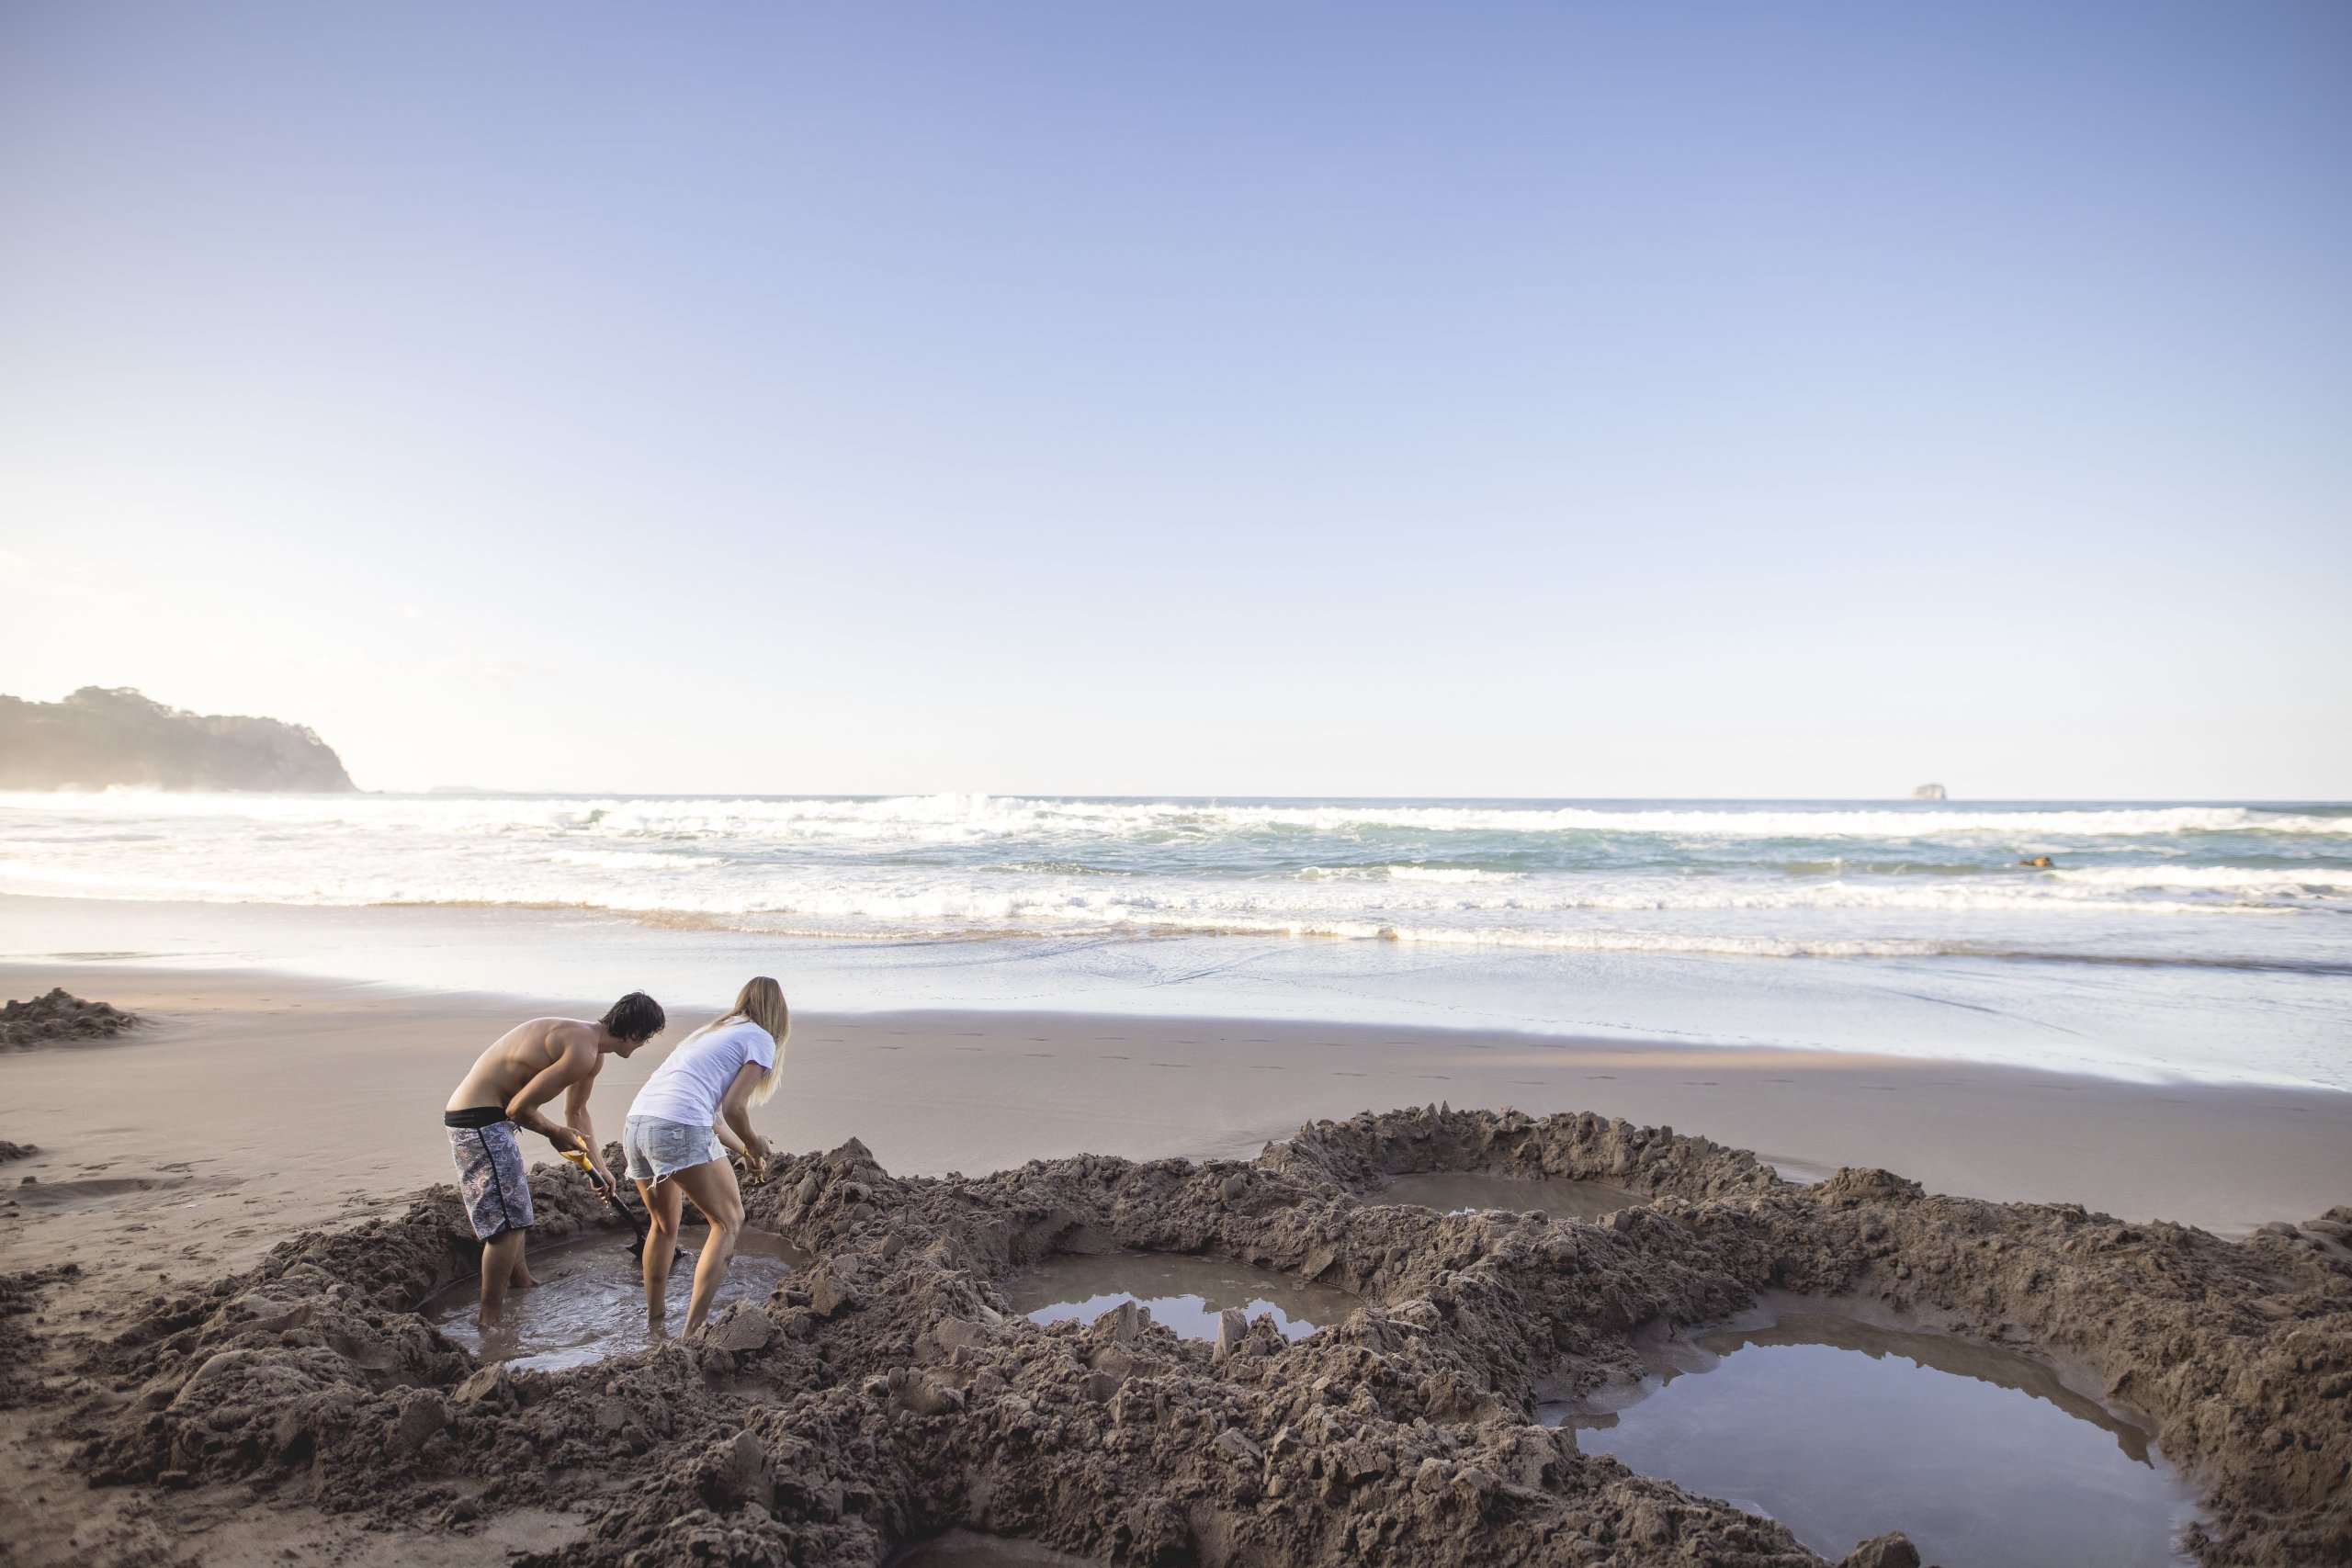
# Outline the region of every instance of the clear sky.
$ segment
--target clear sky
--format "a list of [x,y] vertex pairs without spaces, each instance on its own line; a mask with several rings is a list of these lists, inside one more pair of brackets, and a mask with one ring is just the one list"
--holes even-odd
[[2316,4],[1002,6],[243,5],[9,0],[0,39],[0,691],[50,699],[85,682],[314,725],[365,784],[793,791],[1873,795],[1934,778],[1972,795],[2352,797],[2352,6]]

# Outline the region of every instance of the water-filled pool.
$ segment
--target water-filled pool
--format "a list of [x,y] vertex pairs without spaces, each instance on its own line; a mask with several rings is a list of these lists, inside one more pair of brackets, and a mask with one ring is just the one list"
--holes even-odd
[[2064,1562],[2073,1568],[2132,1568],[2190,1562],[2174,1545],[2195,1514],[2195,1495],[2135,1424],[2064,1386],[2049,1368],[2028,1358],[1937,1333],[1871,1325],[1843,1315],[1781,1308],[1774,1322],[1679,1336],[1651,1353],[1652,1374],[1639,1387],[1580,1407],[1547,1407],[1546,1421],[1572,1425],[1587,1452],[1611,1452],[1633,1470],[1779,1519],[1810,1548],[1835,1561],[1861,1540],[1898,1528],[1908,1534],[1926,1562],[1958,1568]]
[[1346,1292],[1230,1258],[1212,1256],[1120,1251],[1096,1255],[1057,1255],[1003,1287],[1014,1309],[1038,1324],[1074,1319],[1085,1324],[1130,1299],[1139,1302],[1158,1322],[1187,1338],[1214,1339],[1220,1313],[1238,1307],[1253,1318],[1270,1312],[1285,1337],[1298,1340],[1320,1326],[1340,1321],[1362,1303]]
[[[475,1322],[480,1295],[478,1277],[460,1281],[435,1296],[422,1310],[443,1334],[486,1360],[550,1371],[578,1365],[659,1342],[647,1329],[641,1273],[626,1232],[605,1231],[529,1252],[529,1265],[540,1286],[509,1294],[501,1327],[485,1334]],[[775,1235],[745,1230],[712,1311],[738,1300],[763,1301],[794,1269],[806,1263],[807,1257]],[[669,1282],[667,1305],[671,1332],[683,1326],[693,1273],[685,1252],[699,1253],[707,1231],[691,1228],[683,1232],[681,1257]]]
[[1540,1211],[1555,1217],[1590,1220],[1646,1201],[1639,1196],[1600,1182],[1553,1179],[1532,1179],[1481,1173],[1430,1172],[1395,1177],[1368,1201],[1376,1203],[1415,1205],[1451,1213],[1494,1210],[1522,1212]]

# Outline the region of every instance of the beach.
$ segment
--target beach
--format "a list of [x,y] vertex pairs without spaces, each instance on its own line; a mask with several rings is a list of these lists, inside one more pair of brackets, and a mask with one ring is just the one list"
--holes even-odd
[[[85,1489],[74,1446],[95,1434],[130,1454],[123,1399],[188,1379],[168,1352],[104,1349],[112,1336],[279,1354],[229,1317],[187,1328],[188,1299],[301,1273],[295,1312],[322,1311],[356,1277],[299,1263],[377,1233],[411,1273],[338,1343],[366,1343],[464,1272],[439,1208],[451,1173],[438,1109],[475,1053],[526,1017],[596,1017],[622,988],[652,990],[673,1022],[650,1051],[605,1065],[591,1106],[608,1142],[645,1076],[750,973],[778,975],[796,1006],[783,1089],[758,1121],[799,1176],[752,1200],[798,1255],[861,1258],[866,1280],[902,1267],[899,1230],[986,1253],[1005,1244],[935,1208],[944,1190],[1018,1215],[1039,1180],[1087,1213],[1123,1170],[1182,1210],[1185,1170],[1297,1179],[1292,1139],[1369,1113],[1487,1140],[1531,1124],[1573,1160],[1677,1155],[1645,1193],[1677,1226],[1770,1223],[1779,1253],[1664,1261],[1679,1242],[1643,1227],[1600,1303],[1645,1298],[1666,1325],[1710,1321],[1801,1267],[1849,1299],[2029,1342],[2096,1404],[2194,1315],[2166,1292],[2254,1299],[2284,1265],[2325,1270],[2352,1188],[2352,1063],[2343,1049],[2342,813],[2198,807],[1920,811],[1098,804],[153,798],[13,802],[17,839],[0,863],[0,994],[25,998],[59,987],[138,1014],[123,1034],[0,1052],[0,1136],[39,1150],[0,1167],[0,1274],[30,1281],[15,1358],[42,1397],[0,1413],[0,1504],[25,1520],[11,1562],[130,1560],[192,1538],[209,1561],[472,1562],[484,1548],[584,1551],[592,1508],[529,1487],[458,1529],[375,1511],[367,1529],[300,1490],[168,1456],[120,1461],[135,1485]],[[1187,1231],[1308,1263],[1347,1247],[1315,1204],[1427,1156],[1478,1171],[1500,1147],[1470,1142],[1311,1173],[1295,1199],[1324,1232]],[[1458,1244],[1380,1220],[1356,1286],[1396,1331]],[[1955,1234],[2000,1224],[2018,1249],[1973,1305],[1935,1306],[1917,1283],[1951,1266]],[[361,1408],[399,1417],[409,1382],[455,1391],[437,1352],[358,1375]],[[1905,1244],[1905,1275],[1872,1275],[1838,1215],[1860,1201]],[[2098,1257],[2119,1235],[2199,1259],[2124,1290]],[[2305,1541],[2226,1491],[2213,1494],[2251,1562]],[[551,1245],[601,1222],[576,1175],[542,1171]],[[888,1378],[895,1352],[819,1318],[804,1334]],[[2044,843],[2079,861],[2070,882],[2009,863]],[[1142,1211],[1103,1208],[1094,1225],[1162,1247]],[[807,1311],[789,1279],[770,1313],[788,1338]],[[2200,1369],[2282,1351],[2215,1343]],[[1444,1375],[1517,1387],[1475,1358]],[[794,1196],[893,1192],[815,1211]],[[1537,1293],[1526,1312],[1605,1314]],[[1580,1364],[1594,1377],[1619,1354],[1604,1337]],[[1804,1221],[1740,1208],[1758,1190]],[[2235,1451],[2183,1427],[2191,1457]],[[920,1287],[907,1312],[951,1313]]]
[[[1245,1161],[1307,1122],[1417,1105],[1595,1112],[1763,1155],[1784,1179],[1813,1183],[1840,1166],[1888,1166],[1937,1191],[1999,1201],[2080,1203],[2132,1222],[2172,1220],[2228,1235],[2316,1215],[2352,1189],[2352,1096],[2324,1090],[2128,1082],[1908,1058],[1277,1021],[962,1010],[805,1016],[789,1043],[787,1090],[761,1118],[784,1150],[863,1147],[878,1179],[1071,1164],[1062,1156]],[[421,992],[260,971],[183,970],[89,962],[0,966],[0,990],[24,997],[61,984],[132,1010],[146,1021],[119,1038],[0,1055],[1,1136],[39,1143],[40,1152],[6,1167],[7,1217],[0,1270],[74,1264],[77,1275],[48,1289],[42,1321],[102,1335],[172,1292],[265,1261],[289,1238],[398,1214],[406,1194],[447,1179],[438,1105],[473,1052],[519,1017],[594,1012],[602,999]],[[511,1509],[483,1536],[374,1528],[237,1488],[83,1490],[54,1427],[34,1409],[2,1416],[15,1561],[33,1564],[123,1558],[166,1538],[201,1540],[209,1561],[287,1552],[345,1562],[460,1562],[492,1544],[540,1550],[580,1541],[582,1519],[560,1509]],[[658,1050],[607,1066],[593,1104],[607,1137]],[[710,1009],[680,1002],[672,1014],[682,1027]],[[75,1386],[52,1342],[45,1367]]]
[[[1843,1165],[1893,1168],[1937,1190],[1998,1201],[2074,1201],[2131,1220],[2169,1219],[2237,1235],[2267,1220],[2305,1218],[2352,1194],[2352,1094],[2277,1088],[2129,1081],[1915,1058],[1301,1022],[971,1010],[803,1016],[789,1043],[787,1088],[762,1118],[780,1147],[820,1150],[856,1136],[898,1174],[978,1173],[1087,1151],[1138,1158],[1245,1158],[1308,1121],[1419,1104],[1598,1112],[1756,1149],[1793,1179],[1815,1179]],[[124,1201],[160,1210],[232,1259],[217,1219],[233,1213],[256,1250],[284,1233],[449,1177],[438,1108],[474,1053],[529,1016],[594,1016],[611,999],[418,992],[264,972],[0,964],[0,991],[28,997],[59,985],[135,1010],[151,1022],[113,1043],[0,1055],[11,1121],[0,1135],[40,1144],[44,1155],[10,1171],[50,1184],[142,1179],[186,1182],[156,1192],[114,1192],[30,1206],[15,1245],[95,1249],[87,1223]],[[636,1060],[607,1064],[592,1103],[606,1138],[665,1046],[724,1002],[674,1003],[677,1026]]]

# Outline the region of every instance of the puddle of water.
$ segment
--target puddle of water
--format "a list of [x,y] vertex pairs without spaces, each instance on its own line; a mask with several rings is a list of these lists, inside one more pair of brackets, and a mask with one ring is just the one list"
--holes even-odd
[[2041,1362],[1939,1334],[1880,1327],[1833,1314],[1785,1313],[1767,1327],[1726,1327],[1671,1340],[1651,1352],[1652,1375],[1614,1403],[1545,1408],[1546,1424],[1571,1424],[1587,1452],[1611,1452],[1631,1468],[1781,1521],[1811,1549],[1835,1561],[1860,1540],[1900,1528],[1928,1561],[1950,1568],[2063,1562],[2073,1568],[2131,1568],[2193,1562],[2174,1545],[2196,1515],[2194,1492],[2152,1446],[2146,1432],[2066,1387]]
[[1350,1292],[1227,1258],[1202,1255],[1117,1252],[1097,1255],[1058,1255],[1003,1287],[1014,1310],[1041,1324],[1068,1320],[1088,1323],[1128,1300],[1138,1301],[1156,1321],[1185,1338],[1214,1340],[1220,1313],[1238,1307],[1253,1318],[1269,1312],[1286,1339],[1301,1339],[1318,1327],[1340,1321],[1362,1303]]
[[1525,1212],[1539,1210],[1555,1217],[1591,1220],[1647,1201],[1638,1196],[1600,1182],[1553,1179],[1532,1179],[1480,1173],[1432,1172],[1396,1176],[1372,1200],[1380,1203],[1418,1205],[1451,1214],[1492,1210]]
[[957,1529],[902,1548],[888,1560],[888,1568],[1099,1568],[1095,1562],[1023,1540]]
[[[478,1277],[458,1282],[433,1298],[420,1310],[444,1335],[486,1361],[548,1371],[576,1366],[661,1342],[646,1329],[644,1291],[639,1261],[629,1254],[626,1233],[602,1232],[529,1252],[529,1263],[540,1287],[508,1294],[503,1324],[486,1334],[474,1322],[480,1296]],[[762,1301],[808,1257],[774,1235],[744,1230],[712,1309],[714,1314],[736,1300]],[[683,1252],[699,1252],[704,1230],[682,1232],[682,1255],[669,1282],[669,1311],[673,1332],[683,1323],[693,1271]]]

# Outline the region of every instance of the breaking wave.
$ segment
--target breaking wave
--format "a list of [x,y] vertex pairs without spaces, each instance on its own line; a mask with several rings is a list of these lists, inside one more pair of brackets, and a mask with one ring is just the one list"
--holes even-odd
[[2330,966],[2351,958],[2352,809],[2232,805],[1939,805],[1111,800],[955,795],[865,798],[164,795],[125,791],[86,795],[0,795],[0,895],[296,905],[456,904],[603,909],[641,919],[797,934],[890,938],[1251,933],[1450,947],[1807,958],[2095,957],[2104,961]]

